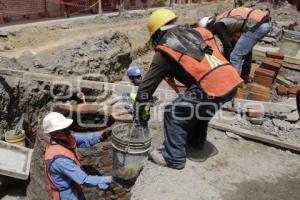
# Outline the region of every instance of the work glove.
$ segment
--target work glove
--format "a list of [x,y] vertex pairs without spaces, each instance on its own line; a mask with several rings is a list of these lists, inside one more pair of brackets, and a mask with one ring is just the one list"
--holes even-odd
[[104,130],[101,135],[102,139],[105,140],[112,135],[112,128],[108,128]]
[[139,126],[147,127],[148,126],[148,122],[150,118],[150,106],[148,105],[136,103],[134,107],[134,123]]
[[99,178],[101,179],[100,180],[98,186],[100,189],[106,190],[110,185],[112,181],[112,176],[103,176]]

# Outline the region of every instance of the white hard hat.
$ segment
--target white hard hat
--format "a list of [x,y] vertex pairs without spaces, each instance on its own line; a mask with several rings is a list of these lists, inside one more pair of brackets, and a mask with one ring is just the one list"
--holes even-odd
[[43,120],[43,129],[45,134],[47,134],[56,131],[64,129],[69,127],[73,122],[73,120],[71,119],[65,118],[61,113],[55,112],[50,112]]
[[213,17],[211,16],[207,17],[205,17],[199,20],[199,22],[197,23],[199,27],[201,27],[206,28],[209,22],[210,23],[212,21]]

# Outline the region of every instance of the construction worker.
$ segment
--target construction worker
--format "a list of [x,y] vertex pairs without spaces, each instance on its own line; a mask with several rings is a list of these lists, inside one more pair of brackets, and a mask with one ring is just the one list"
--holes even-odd
[[221,104],[232,99],[238,86],[242,81],[234,67],[230,65],[220,52],[213,37],[211,32],[204,28],[193,29],[187,25],[175,25],[177,17],[173,11],[163,8],[153,12],[149,18],[148,25],[152,45],[155,49],[155,53],[149,70],[145,75],[138,89],[135,106],[134,120],[137,127],[146,127],[148,119],[144,117],[144,109],[148,104],[154,92],[162,80],[166,77],[173,77],[184,85],[187,89],[184,94],[175,99],[171,104],[165,107],[164,118],[164,131],[165,135],[164,148],[155,150],[150,153],[150,159],[155,163],[159,165],[177,169],[184,168],[186,160],[186,145],[201,149],[205,143],[207,131],[208,123]]
[[127,71],[127,75],[129,79],[134,86],[139,86],[140,83],[142,79],[142,74],[140,68],[137,66],[130,66]]
[[[245,82],[249,82],[248,81],[251,70],[252,54],[252,50],[255,44],[266,35],[268,34],[272,27],[270,14],[269,10],[265,11],[258,9],[254,9],[243,7],[239,7],[219,14],[214,17],[204,17],[198,22],[198,26],[207,28],[210,30],[220,38],[223,44],[225,57],[234,65],[241,75]],[[237,43],[234,45],[235,41]]]
[[82,148],[88,148],[106,139],[110,134],[110,130],[81,135],[71,135],[69,128],[73,121],[74,120],[65,118],[62,114],[55,112],[50,112],[43,120],[43,127],[44,133],[49,135],[51,137],[50,142],[47,146],[44,159],[45,159],[45,169],[50,188],[52,192],[53,200],[85,200],[84,193],[83,195],[81,185],[98,187],[104,190],[108,188],[112,180],[112,176],[90,176],[81,170],[79,157],[77,151],[77,147]]

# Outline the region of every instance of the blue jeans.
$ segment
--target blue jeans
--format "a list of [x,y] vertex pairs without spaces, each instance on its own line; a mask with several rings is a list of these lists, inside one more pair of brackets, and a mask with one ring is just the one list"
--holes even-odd
[[208,123],[218,109],[219,109],[221,104],[232,99],[235,94],[235,90],[234,90],[225,96],[221,98],[210,99],[200,90],[198,86],[194,86],[189,89],[182,95],[175,99],[171,104],[166,106],[164,114],[164,132],[165,136],[164,145],[164,149],[162,152],[163,156],[170,167],[176,168],[180,168],[184,167],[186,160],[186,147],[187,143],[192,146],[197,146],[203,144],[206,140]]
[[260,40],[271,30],[272,26],[272,25],[269,21],[268,23],[264,23],[259,26],[254,32],[250,31],[245,32],[239,39],[236,44],[230,56],[230,62],[235,66],[238,71],[242,76],[242,78],[247,77],[248,77],[251,71],[252,54],[252,50],[256,43]]

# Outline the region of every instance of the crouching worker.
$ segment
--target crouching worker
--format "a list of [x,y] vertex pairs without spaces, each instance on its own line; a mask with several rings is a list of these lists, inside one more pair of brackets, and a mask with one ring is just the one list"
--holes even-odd
[[135,105],[134,119],[137,127],[142,126],[147,127],[147,122],[150,118],[145,118],[145,107],[147,107],[156,89],[162,80],[167,77],[176,79],[188,89],[171,103],[165,107],[164,118],[164,131],[165,135],[164,148],[154,150],[150,155],[153,162],[159,165],[177,169],[181,169],[185,167],[186,159],[186,145],[202,150],[206,140],[208,123],[222,104],[230,100],[234,97],[236,89],[242,81],[234,67],[224,58],[218,48],[211,32],[204,28],[193,29],[187,25],[175,25],[177,17],[173,11],[166,9],[158,9],[151,14],[148,23],[148,29],[150,34],[151,42],[155,50],[155,54],[152,61],[150,68],[145,75],[138,89]]
[[88,148],[106,139],[112,132],[108,130],[84,135],[71,135],[69,128],[73,121],[74,120],[65,118],[62,114],[55,112],[51,112],[43,119],[43,125],[44,133],[49,135],[51,137],[50,142],[47,146],[44,159],[45,159],[45,169],[48,181],[52,192],[53,200],[85,200],[84,194],[82,192],[81,185],[98,187],[104,190],[108,188],[112,180],[112,176],[88,176],[80,167],[80,160],[77,152],[77,148]]

